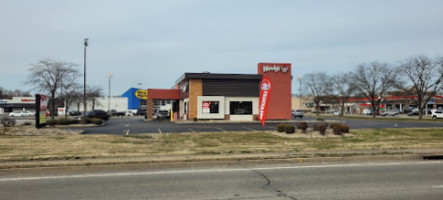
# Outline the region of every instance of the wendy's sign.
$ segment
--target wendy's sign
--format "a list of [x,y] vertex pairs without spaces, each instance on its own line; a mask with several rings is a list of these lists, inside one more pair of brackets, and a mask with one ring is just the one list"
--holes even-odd
[[36,94],[36,99],[35,97],[36,104],[35,111],[36,109],[35,119],[36,117],[36,122],[35,124],[36,128],[41,128],[46,126],[46,114],[47,110],[48,100],[47,96],[45,95]]

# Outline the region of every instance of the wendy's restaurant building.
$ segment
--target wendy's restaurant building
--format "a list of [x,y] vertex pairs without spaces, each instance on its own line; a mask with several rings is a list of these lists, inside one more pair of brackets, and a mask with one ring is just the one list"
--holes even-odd
[[[160,102],[172,102],[173,117],[177,120],[219,120],[242,121],[251,121],[258,120],[261,111],[260,104],[261,106],[260,96],[264,89],[268,90],[266,119],[276,120],[291,119],[291,83],[292,79],[290,63],[259,63],[257,67],[257,74],[231,74],[209,73],[185,73],[175,82],[175,89],[148,89],[147,112],[148,119],[151,119],[159,107]],[[270,80],[270,85],[265,84],[263,88],[262,79]]]

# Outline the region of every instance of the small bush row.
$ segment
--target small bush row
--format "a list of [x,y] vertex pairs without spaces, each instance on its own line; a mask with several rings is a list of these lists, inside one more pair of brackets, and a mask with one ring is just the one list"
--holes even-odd
[[[295,127],[305,133],[309,126],[308,123],[304,122],[300,122],[296,124],[296,126],[285,124],[279,124],[277,127],[277,131],[280,132],[285,132],[289,134],[291,134],[295,132]],[[337,123],[333,123],[329,126],[333,131],[333,133],[337,135],[341,135],[344,133],[349,133],[349,126],[348,126],[344,124]],[[319,123],[314,123],[312,129],[315,131],[319,131],[321,135],[325,135],[328,127],[328,123],[324,122],[317,122]]]
[[68,119],[63,118],[56,120],[51,120],[53,119],[46,120],[46,124],[50,126],[59,125],[63,125],[80,124],[91,124],[101,125],[103,122],[103,120],[98,118],[93,118],[91,119],[87,118],[83,118],[80,120]]
[[11,127],[15,125],[16,124],[16,120],[12,118],[7,117],[3,117],[0,121],[2,122],[0,123],[4,126],[2,127]]
[[277,131],[280,132],[287,132],[285,133],[289,134],[295,133],[295,126],[286,124],[279,124],[277,127]]

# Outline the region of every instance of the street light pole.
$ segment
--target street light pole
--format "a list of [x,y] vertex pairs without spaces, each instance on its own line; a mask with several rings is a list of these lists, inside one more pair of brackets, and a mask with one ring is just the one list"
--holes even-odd
[[86,51],[88,44],[88,38],[85,38],[84,41],[84,92],[83,97],[84,111],[83,116],[86,116],[86,108],[87,110],[86,101]]
[[298,76],[299,84],[299,109],[301,110],[302,105],[301,102],[302,95],[301,92],[301,88],[302,76]]
[[109,80],[108,85],[109,93],[108,91],[109,96],[108,101],[108,112],[111,116],[111,113],[112,115],[110,107],[111,97],[111,83],[112,73],[107,74],[109,75]]

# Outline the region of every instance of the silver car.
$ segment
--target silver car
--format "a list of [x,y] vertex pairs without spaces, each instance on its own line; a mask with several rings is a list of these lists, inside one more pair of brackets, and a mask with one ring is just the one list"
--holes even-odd
[[303,118],[303,112],[299,110],[292,110],[292,118],[298,118],[296,117]]

